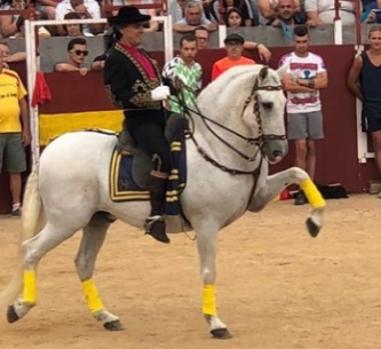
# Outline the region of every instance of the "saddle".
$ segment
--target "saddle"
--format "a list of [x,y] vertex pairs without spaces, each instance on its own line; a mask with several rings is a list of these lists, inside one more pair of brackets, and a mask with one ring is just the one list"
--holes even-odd
[[[132,166],[132,177],[135,183],[141,188],[146,189],[149,182],[150,172],[154,169],[151,158],[140,148],[138,146],[127,130],[123,130],[118,136],[118,140],[117,151],[123,155],[133,155]],[[171,144],[178,139],[178,129],[184,130],[184,122],[188,121],[182,116],[173,112],[166,123],[165,133],[165,137],[169,144]],[[173,146],[171,146],[172,150]]]
[[[116,202],[131,201],[144,201],[149,200],[150,195],[147,189],[150,178],[150,173],[153,169],[153,164],[150,157],[135,143],[131,135],[124,130],[118,137],[119,141],[112,154],[110,165],[109,184],[109,190],[111,199]],[[180,194],[184,190],[186,183],[186,154],[185,131],[187,127],[187,120],[180,115],[176,114],[172,114],[168,120],[165,131],[165,136],[170,145],[171,155],[171,169],[167,183],[165,211],[165,215],[179,215],[182,211],[179,199]]]

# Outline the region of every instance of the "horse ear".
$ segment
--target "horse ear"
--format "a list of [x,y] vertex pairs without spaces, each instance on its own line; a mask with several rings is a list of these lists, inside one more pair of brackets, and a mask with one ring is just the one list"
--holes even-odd
[[268,69],[265,65],[264,68],[263,66],[259,72],[259,76],[260,80],[263,80],[261,81],[265,80],[268,75]]
[[289,64],[284,64],[280,66],[276,71],[280,79],[282,80],[283,77],[286,73],[289,67]]

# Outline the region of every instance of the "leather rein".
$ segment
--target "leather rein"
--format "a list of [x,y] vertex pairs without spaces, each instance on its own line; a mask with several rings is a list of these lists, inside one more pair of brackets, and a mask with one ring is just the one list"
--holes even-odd
[[[265,142],[271,140],[285,140],[287,135],[263,134],[262,122],[257,92],[262,90],[267,91],[278,91],[282,90],[282,85],[268,86],[260,86],[258,78],[256,78],[250,93],[244,103],[240,116],[242,118],[245,111],[252,100],[254,101],[253,108],[253,113],[256,119],[258,126],[258,136],[253,138],[245,136],[202,114],[195,100],[194,103],[196,110],[187,106],[183,97],[182,89],[187,89],[194,93],[195,91],[182,83],[182,88],[177,89],[177,94],[178,102],[183,111],[184,117],[186,114],[193,124],[194,122],[192,115],[198,115],[206,127],[217,139],[244,159],[250,162],[255,161],[260,154],[260,160],[258,165],[252,170],[248,171],[229,167],[222,164],[218,161],[210,156],[198,143],[189,127],[185,131],[186,137],[191,139],[201,157],[208,162],[222,171],[234,175],[253,175],[253,185],[251,189],[247,206],[249,206],[256,189],[263,161],[266,157],[263,151]],[[212,129],[208,122],[212,123],[233,135],[253,145],[256,145],[257,149],[252,156],[248,156],[235,147],[220,136]],[[258,73],[261,74],[262,70]]]

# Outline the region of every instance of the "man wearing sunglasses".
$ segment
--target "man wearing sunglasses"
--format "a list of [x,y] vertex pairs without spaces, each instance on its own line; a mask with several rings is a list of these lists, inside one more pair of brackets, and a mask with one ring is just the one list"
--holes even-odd
[[84,67],[85,60],[88,54],[86,39],[82,38],[75,38],[70,40],[67,47],[68,58],[67,62],[63,63],[57,63],[54,68],[55,71],[60,72],[69,72],[78,71],[82,75],[86,75],[89,70],[88,68]]
[[139,147],[149,155],[155,168],[150,172],[150,179],[149,188],[150,194],[151,212],[145,223],[145,232],[158,240],[165,243],[171,242],[166,234],[165,222],[163,217],[168,175],[171,166],[170,147],[164,136],[164,130],[166,122],[166,116],[160,101],[167,99],[170,93],[169,88],[161,84],[160,75],[156,62],[144,51],[139,48],[144,34],[144,24],[152,17],[142,14],[135,6],[123,6],[119,10],[117,15],[110,18],[109,23],[113,28],[117,41],[109,51],[104,70],[105,84],[114,99],[124,110],[125,120],[119,142],[119,148],[122,152],[127,131]]

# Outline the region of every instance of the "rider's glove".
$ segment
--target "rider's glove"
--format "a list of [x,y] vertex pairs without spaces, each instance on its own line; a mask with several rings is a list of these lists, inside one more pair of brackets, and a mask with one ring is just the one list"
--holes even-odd
[[151,91],[151,98],[156,101],[159,101],[164,100],[168,98],[170,94],[170,90],[168,86],[162,85],[159,86]]

